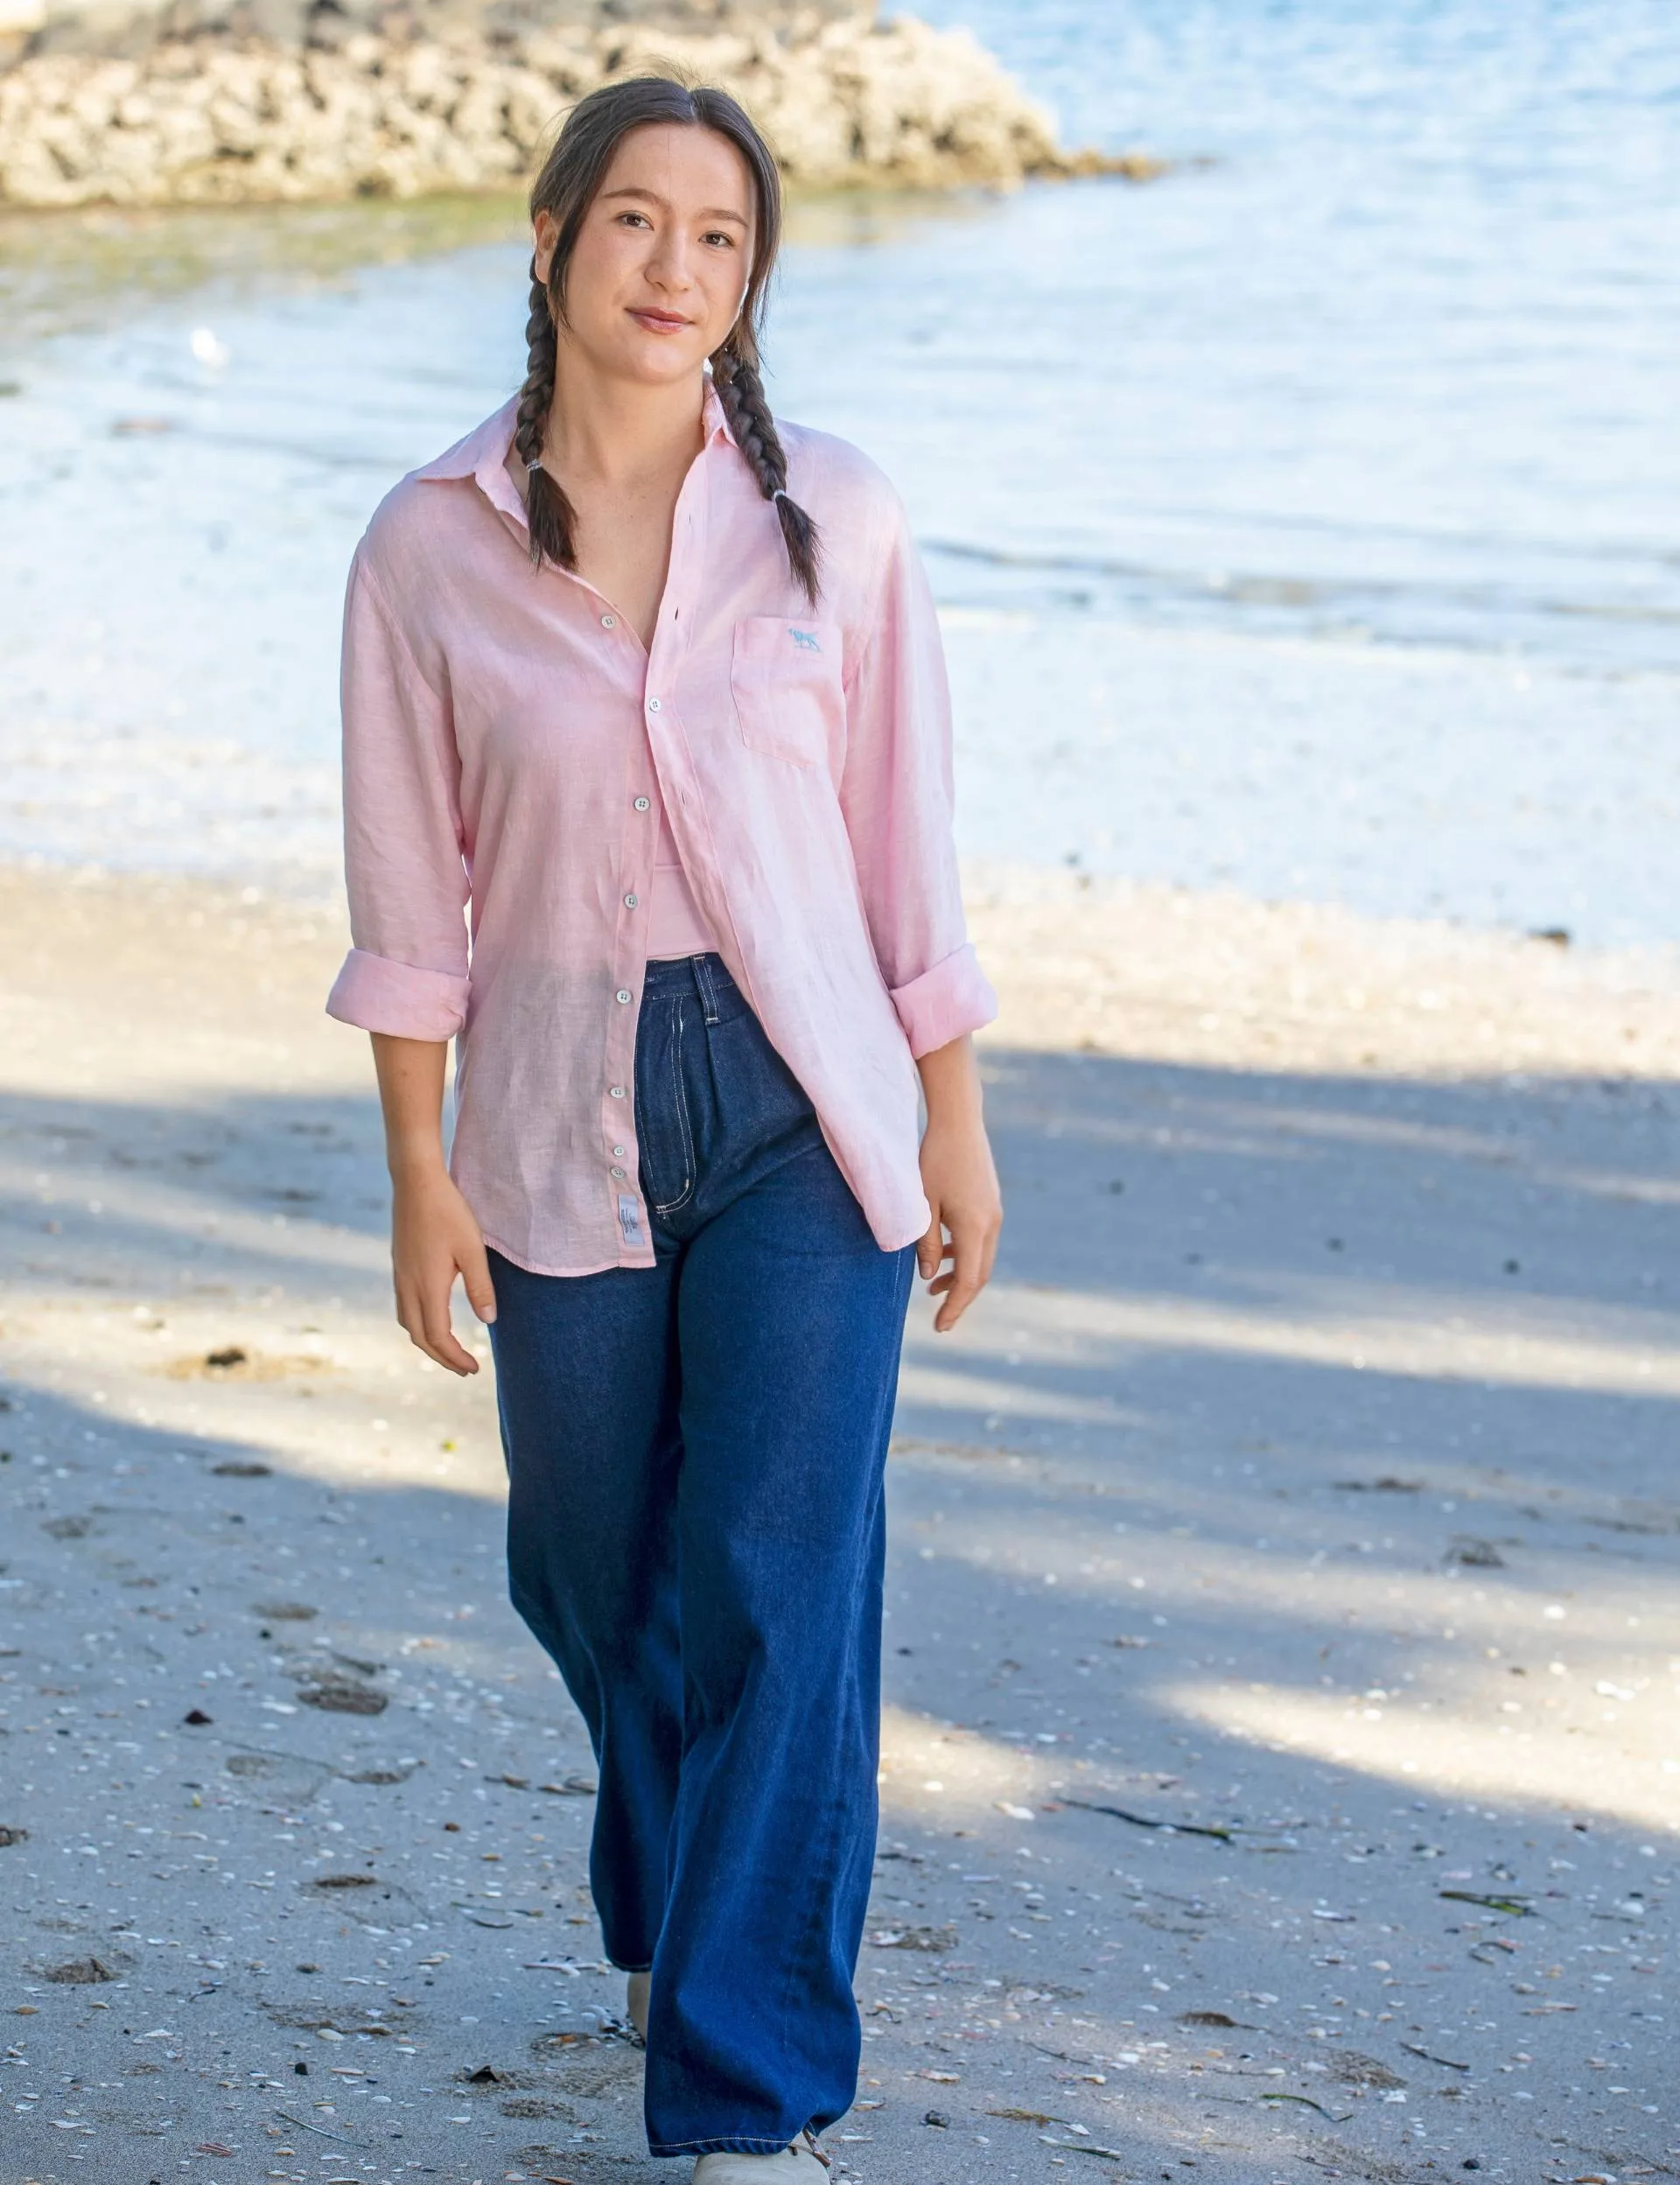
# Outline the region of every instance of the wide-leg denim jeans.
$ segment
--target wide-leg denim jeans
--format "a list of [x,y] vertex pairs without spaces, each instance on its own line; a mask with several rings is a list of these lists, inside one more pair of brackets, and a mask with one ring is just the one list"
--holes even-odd
[[537,1276],[492,1254],[497,1316],[491,1331],[510,1486],[508,1548],[512,1600],[557,1665],[589,1727],[600,1775],[590,1873],[608,1956],[621,1968],[652,1970],[645,2114],[654,2154],[774,2151],[844,2115],[854,2097],[861,2037],[852,1983],[869,1889],[876,1828],[884,1467],[914,1250],[881,1251],[826,1146],[812,1108],[715,955],[648,964],[639,1020],[635,1090],[642,1180],[658,1264],[570,1278]]

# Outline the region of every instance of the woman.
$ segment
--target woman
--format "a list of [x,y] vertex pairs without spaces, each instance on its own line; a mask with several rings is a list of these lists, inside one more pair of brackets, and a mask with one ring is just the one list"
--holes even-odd
[[[841,442],[774,423],[757,374],[758,332],[780,226],[774,162],[743,111],[724,95],[647,78],[599,90],[575,109],[536,185],[528,375],[518,398],[386,499],[359,549],[349,585],[344,670],[347,866],[354,942],[328,1007],[372,1033],[393,1178],[396,1315],[420,1348],[458,1374],[477,1369],[450,1329],[454,1279],[491,1330],[508,1476],[510,1592],[585,1717],[600,1768],[591,1875],[606,1942],[647,2045],[646,2119],[654,2153],[697,2155],[701,2185],[818,2171],[815,2136],[852,2101],[860,2039],[851,1984],[870,1882],[875,1824],[884,1460],[906,1298],[918,1261],[948,1330],[989,1277],[1001,1215],[969,1036],[995,1009],[964,935],[951,837],[948,709],[934,617],[898,501],[866,459]],[[448,1040],[458,1038],[457,1126],[446,1168],[439,1117]]]

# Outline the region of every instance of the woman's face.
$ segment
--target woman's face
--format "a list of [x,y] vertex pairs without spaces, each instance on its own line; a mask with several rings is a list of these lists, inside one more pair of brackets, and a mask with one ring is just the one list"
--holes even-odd
[[[726,138],[703,126],[657,123],[634,129],[620,144],[581,228],[564,280],[565,323],[558,337],[606,375],[645,384],[668,384],[696,373],[734,325],[749,277],[755,240],[752,179],[743,156]],[[537,277],[547,282],[558,229],[552,215],[541,212],[534,221]]]

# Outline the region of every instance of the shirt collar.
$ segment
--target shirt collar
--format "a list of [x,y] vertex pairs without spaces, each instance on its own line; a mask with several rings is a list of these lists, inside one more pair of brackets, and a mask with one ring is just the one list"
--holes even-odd
[[512,442],[519,400],[516,395],[447,451],[413,473],[419,480],[453,480],[482,476],[483,470],[503,462]]
[[[524,522],[524,511],[506,470],[506,460],[513,440],[520,397],[515,395],[476,428],[438,457],[413,473],[422,480],[473,479],[494,504]],[[707,375],[703,403],[703,452],[710,450],[720,438],[728,445],[735,444],[712,380]]]

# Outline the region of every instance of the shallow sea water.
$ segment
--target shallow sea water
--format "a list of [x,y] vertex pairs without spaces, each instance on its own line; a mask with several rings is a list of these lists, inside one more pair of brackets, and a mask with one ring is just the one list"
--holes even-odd
[[[1376,11],[1324,0],[931,1],[923,12],[970,23],[1060,110],[1068,139],[1147,145],[1180,163],[1163,181],[1033,187],[1009,199],[842,200],[799,208],[771,332],[778,407],[870,448],[905,491],[945,611],[958,711],[962,844],[975,858],[1089,869],[1639,941],[1680,933],[1676,732],[1680,691],[1680,428],[1671,395],[1680,311],[1680,19],[1654,0],[1396,5]],[[499,403],[522,366],[523,255],[508,207],[444,206],[1,222],[0,577],[0,854],[201,870],[312,894],[332,887],[336,851],[335,646],[343,567],[379,494]]]

